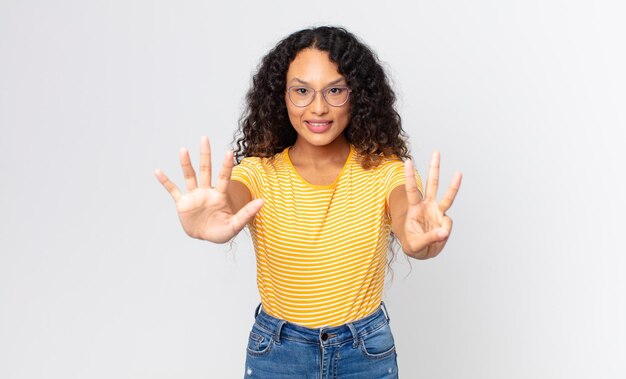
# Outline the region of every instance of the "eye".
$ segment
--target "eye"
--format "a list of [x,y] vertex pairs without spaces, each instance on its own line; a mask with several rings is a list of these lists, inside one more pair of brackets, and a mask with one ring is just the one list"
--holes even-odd
[[301,96],[306,96],[308,95],[310,91],[308,88],[304,87],[292,87],[291,91],[292,91],[293,94]]
[[342,95],[346,89],[345,87],[332,87],[327,89],[327,94],[334,96]]

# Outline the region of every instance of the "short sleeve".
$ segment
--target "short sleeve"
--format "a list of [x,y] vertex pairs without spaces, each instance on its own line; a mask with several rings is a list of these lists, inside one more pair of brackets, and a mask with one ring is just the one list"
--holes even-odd
[[[397,187],[405,184],[404,173],[404,163],[399,159],[388,162],[385,172],[383,174],[383,183],[385,190],[385,195],[386,197],[385,204],[388,208],[390,194]],[[423,194],[423,186],[421,178],[416,169],[414,172],[417,186],[421,194]]]
[[258,158],[244,158],[239,164],[234,167],[231,176],[231,180],[240,182],[246,186],[250,192],[253,199],[261,197],[260,192],[263,187],[262,182],[262,174],[261,164],[258,160]]

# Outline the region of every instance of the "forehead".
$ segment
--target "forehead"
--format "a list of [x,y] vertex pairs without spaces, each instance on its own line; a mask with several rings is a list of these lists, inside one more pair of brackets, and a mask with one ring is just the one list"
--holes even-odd
[[290,64],[287,73],[287,81],[296,80],[313,84],[325,84],[344,77],[338,71],[338,65],[330,60],[329,53],[325,51],[321,51],[313,48],[308,48],[300,51],[295,58]]

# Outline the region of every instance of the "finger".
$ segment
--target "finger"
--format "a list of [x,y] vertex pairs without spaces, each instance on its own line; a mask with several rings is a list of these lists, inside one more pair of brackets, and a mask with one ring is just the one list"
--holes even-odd
[[421,201],[421,194],[418,188],[417,183],[415,177],[413,161],[410,159],[405,161],[404,165],[405,187],[408,203],[410,206],[419,204]]
[[439,173],[440,157],[439,152],[435,151],[432,155],[430,164],[429,173],[427,181],[425,199],[433,201],[436,199],[437,189],[438,191]]
[[212,176],[211,167],[211,153],[209,141],[207,136],[201,137],[200,152],[200,188],[211,188],[211,174]]
[[231,219],[231,227],[233,228],[234,234],[237,234],[257,213],[262,207],[264,203],[264,199],[256,199],[248,203],[237,212]]
[[447,232],[440,228],[437,228],[426,233],[415,236],[408,244],[409,248],[412,253],[417,253],[425,249],[434,244],[443,240],[448,236]]
[[442,251],[446,244],[449,238],[451,232],[452,226],[452,221],[448,216],[444,216],[441,227],[436,232],[439,241],[432,244],[432,252],[433,256],[438,255]]
[[444,216],[441,227],[440,229],[436,231],[437,237],[441,239],[433,243],[428,247],[428,257],[431,258],[439,255],[439,254],[444,248],[448,241],[451,232],[452,226],[452,221],[448,216]]
[[439,207],[441,211],[445,213],[452,205],[460,187],[462,179],[462,173],[458,172],[454,176],[448,189],[444,197],[439,203]]
[[183,172],[185,180],[186,187],[189,192],[197,188],[196,174],[191,163],[188,150],[182,147],[179,152],[179,158]]
[[233,151],[227,151],[224,157],[224,160],[220,172],[216,186],[216,190],[222,193],[226,193],[232,172],[233,164],[234,166],[233,159]]
[[163,186],[170,194],[176,203],[180,199],[181,195],[180,191],[179,190],[175,184],[169,180],[169,179],[164,173],[157,169],[156,171],[155,169],[155,175],[156,177]]
[[444,216],[442,220],[441,227],[439,228],[438,235],[441,239],[442,241],[448,239],[451,232],[453,223],[451,218],[447,216]]

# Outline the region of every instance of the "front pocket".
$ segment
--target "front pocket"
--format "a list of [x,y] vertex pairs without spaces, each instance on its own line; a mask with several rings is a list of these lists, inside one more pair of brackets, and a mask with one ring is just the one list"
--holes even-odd
[[273,338],[270,336],[257,333],[255,331],[251,331],[249,337],[247,351],[250,355],[257,356],[263,355],[268,353],[271,349],[273,344]]
[[365,356],[371,359],[383,359],[395,353],[395,343],[388,323],[369,334],[362,337],[360,345],[362,351]]

